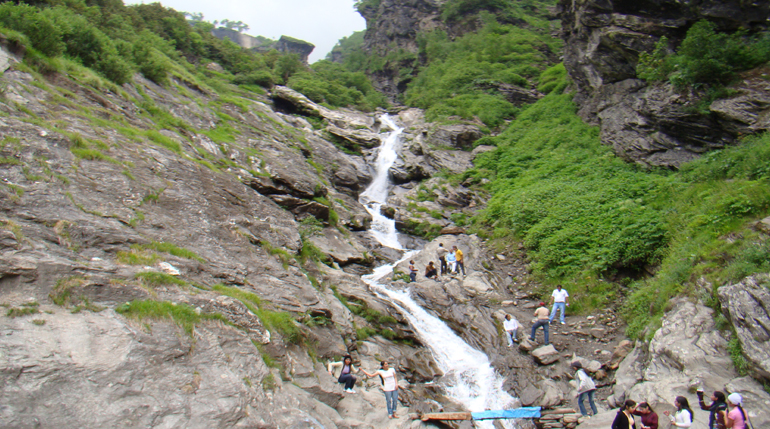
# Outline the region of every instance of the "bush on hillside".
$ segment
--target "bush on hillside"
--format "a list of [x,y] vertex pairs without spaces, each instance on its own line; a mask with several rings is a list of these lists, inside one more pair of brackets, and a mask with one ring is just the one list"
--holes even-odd
[[364,73],[347,71],[342,65],[325,60],[316,62],[312,66],[312,70],[298,72],[289,79],[288,86],[300,92],[317,103],[324,103],[332,107],[356,107],[366,111],[370,111],[377,107],[387,107],[387,101],[383,95],[375,90],[371,82]]
[[517,111],[496,89],[502,84],[512,84],[528,88],[548,65],[549,59],[543,52],[559,49],[560,44],[548,35],[541,35],[533,31],[509,25],[500,24],[490,14],[482,14],[486,25],[476,33],[467,34],[452,41],[445,32],[438,30],[421,36],[418,40],[421,54],[428,62],[408,86],[404,99],[406,104],[426,109],[429,120],[440,120],[449,116],[459,116],[469,120],[478,117],[488,126],[497,127]]
[[718,85],[727,85],[734,79],[737,72],[755,67],[770,60],[770,37],[767,33],[752,37],[743,32],[730,34],[717,32],[715,24],[705,20],[700,20],[689,29],[685,38],[675,52],[669,46],[669,40],[664,37],[660,39],[652,53],[641,53],[637,69],[638,76],[649,81],[658,81],[667,79],[678,88],[699,84]]

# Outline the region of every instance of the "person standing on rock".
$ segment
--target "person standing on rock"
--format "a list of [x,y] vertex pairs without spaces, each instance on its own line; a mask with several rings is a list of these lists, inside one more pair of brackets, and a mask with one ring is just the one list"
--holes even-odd
[[558,309],[560,312],[560,321],[563,326],[565,323],[565,314],[566,306],[568,306],[568,299],[569,295],[566,290],[561,287],[563,286],[559,284],[556,289],[552,292],[551,303],[553,305],[549,319],[550,322],[552,323]]
[[598,413],[594,400],[594,393],[596,389],[595,381],[584,371],[581,362],[573,362],[571,365],[574,370],[576,370],[577,387],[578,397],[578,403],[581,414],[584,416],[588,416],[583,400],[587,397],[591,409],[594,416]]
[[466,276],[466,272],[464,266],[464,257],[463,253],[457,246],[453,246],[452,250],[455,255],[456,263],[456,272],[459,274],[461,270],[463,276],[465,277]]
[[544,336],[544,344],[547,345],[549,344],[549,312],[544,302],[540,302],[538,307],[535,311],[534,314],[536,318],[532,327],[531,333],[530,340],[534,342],[536,338],[536,332],[539,327],[543,326]]
[[725,420],[726,427],[732,429],[746,429],[747,427],[746,422],[747,416],[741,405],[742,401],[742,396],[737,393],[731,393],[727,398],[727,403],[730,410],[727,414]]
[[359,371],[352,363],[352,358],[350,355],[346,355],[341,362],[329,362],[327,370],[334,377],[334,368],[341,368],[340,374],[338,378],[338,383],[344,383],[344,391],[350,393],[355,393],[354,386],[357,378],[351,374]]
[[413,260],[410,260],[410,264],[408,267],[409,271],[409,275],[411,282],[415,282],[418,271],[415,266]]
[[658,421],[658,416],[647,402],[642,402],[637,405],[636,409],[632,414],[641,416],[641,429],[658,429],[659,422]]
[[629,399],[625,401],[622,408],[618,412],[612,424],[611,429],[636,429],[635,422],[633,415],[636,405],[635,401]]
[[449,274],[455,274],[456,264],[456,256],[454,252],[455,251],[449,251],[446,256],[446,260],[448,264],[448,268]]
[[710,412],[709,417],[709,429],[725,429],[724,413],[721,413],[727,409],[726,397],[722,391],[714,391],[710,398],[711,400],[711,405],[706,405],[704,401],[704,393],[702,389],[698,389],[697,393],[700,408]]
[[395,369],[389,367],[388,361],[381,361],[381,367],[376,372],[371,374],[362,369],[362,372],[369,378],[379,375],[381,379],[381,388],[385,394],[387,411],[389,419],[397,418],[396,409],[398,402],[398,386]]
[[518,321],[509,314],[506,314],[503,324],[504,329],[509,348],[511,348],[514,342],[518,342],[517,337],[517,332],[520,325]]
[[444,248],[443,243],[439,243],[439,246],[436,252],[438,258],[440,262],[440,268],[442,276],[447,274],[447,262],[446,257],[448,253],[448,249]]
[[678,427],[687,428],[692,426],[693,417],[693,413],[686,398],[682,396],[677,396],[675,399],[675,405],[677,410],[673,416],[667,410],[663,413],[670,418],[669,419],[672,425]]

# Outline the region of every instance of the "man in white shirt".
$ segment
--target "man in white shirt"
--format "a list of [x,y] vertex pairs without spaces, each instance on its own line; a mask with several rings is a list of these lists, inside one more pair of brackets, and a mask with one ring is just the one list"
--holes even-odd
[[565,323],[565,314],[566,306],[568,306],[568,298],[569,296],[566,290],[562,288],[562,285],[557,285],[557,289],[554,290],[552,294],[551,301],[553,305],[550,315],[549,319],[549,323],[552,323],[555,316],[557,310],[560,310],[560,321],[563,326]]
[[513,346],[513,342],[518,342],[517,337],[517,332],[519,324],[516,318],[512,318],[510,314],[506,314],[503,324],[504,329],[509,348]]

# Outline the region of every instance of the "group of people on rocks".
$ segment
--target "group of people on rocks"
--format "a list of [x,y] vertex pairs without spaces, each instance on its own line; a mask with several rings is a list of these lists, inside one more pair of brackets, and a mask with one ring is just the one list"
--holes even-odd
[[[558,284],[551,297],[552,308],[550,312],[544,302],[540,302],[534,313],[535,318],[531,330],[530,341],[535,341],[537,330],[542,327],[544,334],[544,344],[549,345],[549,327],[556,315],[557,311],[560,312],[560,324],[565,325],[565,313],[568,303],[569,293]],[[511,348],[514,342],[518,342],[517,335],[520,324],[516,319],[509,314],[506,314],[503,326],[508,344]]]
[[[456,246],[452,246],[452,249],[446,249],[442,243],[440,243],[436,254],[440,264],[438,268],[433,261],[429,262],[425,269],[425,277],[431,279],[438,281],[439,277],[439,269],[442,276],[447,274],[454,275],[462,273],[463,276],[466,276],[466,271],[464,265],[464,253]],[[416,268],[414,260],[410,260],[408,268],[409,272],[410,281],[415,283],[419,270]]]
[[[698,390],[699,407],[703,410],[710,411],[708,429],[748,429],[748,415],[742,406],[743,398],[739,393],[732,393],[727,396],[721,391],[715,391],[711,396],[711,404],[707,405],[704,401],[704,395],[702,390]],[[633,415],[641,416],[641,429],[658,429],[659,425],[658,416],[646,402],[638,403],[630,399],[625,401],[616,416],[610,429],[637,429]],[[668,411],[663,411],[672,426],[680,428],[688,428],[693,427],[694,415],[687,399],[683,396],[677,396],[674,401],[676,410],[673,414]]]
[[390,367],[388,361],[381,361],[380,368],[371,373],[354,366],[350,354],[343,357],[342,361],[329,363],[327,369],[331,376],[335,376],[335,368],[340,368],[340,373],[336,380],[343,385],[345,393],[355,393],[354,387],[357,379],[352,373],[362,372],[369,378],[379,376],[381,381],[381,389],[384,393],[386,401],[386,406],[389,419],[397,418],[396,409],[398,401],[398,382],[396,372],[394,368]]

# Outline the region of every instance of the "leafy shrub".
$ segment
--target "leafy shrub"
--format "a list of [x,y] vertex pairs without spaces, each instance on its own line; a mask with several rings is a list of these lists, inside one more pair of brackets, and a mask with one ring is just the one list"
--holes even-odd
[[10,2],[6,2],[0,5],[0,25],[24,33],[29,39],[35,49],[48,56],[58,56],[65,52],[65,45],[62,39],[62,33],[58,26],[48,16],[41,14],[39,9],[30,5],[22,4],[17,5]]
[[549,64],[548,56],[543,53],[550,51],[557,52],[560,48],[560,42],[554,40],[549,35],[511,25],[500,24],[491,16],[484,16],[484,26],[476,33],[469,33],[452,41],[445,32],[439,30],[421,35],[418,39],[421,55],[426,58],[427,64],[409,84],[404,99],[407,104],[426,109],[426,116],[431,120],[438,120],[451,116],[459,116],[469,120],[477,117],[490,127],[498,126],[514,115],[517,111],[498,90],[500,84],[512,84],[528,87],[530,81],[536,79]]
[[770,37],[763,35],[759,37],[750,37],[744,31],[731,34],[716,32],[716,24],[702,20],[695,23],[688,31],[686,36],[674,54],[670,48],[668,38],[662,37],[656,45],[653,53],[641,53],[637,69],[638,75],[645,80],[654,81],[669,79],[675,86],[682,87],[699,84],[722,85],[730,83],[737,71],[749,69],[770,60]]

